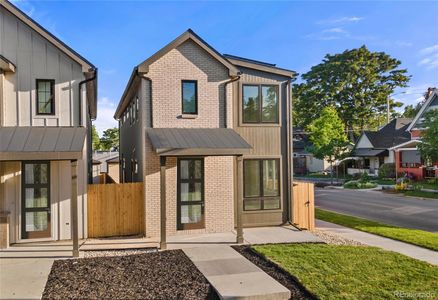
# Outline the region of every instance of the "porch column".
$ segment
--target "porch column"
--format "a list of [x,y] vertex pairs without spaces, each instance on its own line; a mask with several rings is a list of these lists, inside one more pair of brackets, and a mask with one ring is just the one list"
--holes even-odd
[[160,156],[160,225],[161,229],[160,231],[161,235],[160,242],[160,249],[164,251],[167,247],[166,240],[166,157],[164,156]]
[[71,175],[72,179],[71,184],[71,221],[71,236],[73,243],[73,257],[79,257],[79,252],[78,229],[78,207],[77,202],[78,194],[77,171],[77,160],[71,160]]
[[240,156],[237,156],[237,214],[236,218],[237,224],[237,230],[236,241],[239,245],[240,244],[244,242],[243,233],[242,222],[242,218],[243,196],[243,159],[242,155],[238,155]]

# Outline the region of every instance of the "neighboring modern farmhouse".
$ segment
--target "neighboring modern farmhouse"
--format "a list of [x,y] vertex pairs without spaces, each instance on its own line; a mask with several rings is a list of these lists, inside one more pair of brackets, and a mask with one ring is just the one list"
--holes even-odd
[[293,71],[282,69],[272,64],[219,53],[192,31],[188,30],[149,58],[135,67],[114,116],[120,125],[120,180],[124,182],[145,182],[145,227],[147,237],[161,237],[161,246],[165,248],[166,234],[227,232],[237,228],[238,241],[242,242],[242,226],[262,226],[283,224],[291,220],[291,145],[290,102],[291,79],[296,75]]
[[396,169],[397,173],[409,173],[419,180],[429,177],[438,177],[438,162],[433,162],[426,165],[425,161],[422,158],[417,146],[421,141],[421,137],[422,133],[425,129],[422,123],[424,120],[424,114],[429,111],[434,109],[438,109],[438,88],[429,88],[426,95],[426,100],[412,122],[406,129],[411,136],[410,140],[397,146],[390,148],[395,153]]
[[378,175],[378,171],[380,166],[385,163],[395,163],[394,152],[389,149],[402,144],[410,140],[410,134],[407,129],[411,123],[412,119],[402,118],[396,118],[386,125],[377,131],[366,131],[362,132],[355,145],[352,152],[352,156],[357,158],[357,160],[350,160],[347,165],[348,167],[347,172],[350,174],[366,172],[372,175]]
[[60,240],[87,236],[86,213],[87,205],[87,183],[91,178],[91,143],[89,131],[91,120],[96,118],[96,98],[97,70],[92,64],[54,36],[9,2],[2,0],[0,4],[0,189],[0,216],[2,231],[2,238],[9,237],[5,244],[36,241]]

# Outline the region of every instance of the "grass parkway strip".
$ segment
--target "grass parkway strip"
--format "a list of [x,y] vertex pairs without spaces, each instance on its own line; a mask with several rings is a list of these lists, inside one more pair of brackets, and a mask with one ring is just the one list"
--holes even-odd
[[438,297],[438,267],[397,253],[383,250],[379,248],[362,246],[349,246],[314,244],[279,244],[275,245],[262,245],[253,247],[257,252],[278,265],[297,279],[311,293],[315,295],[320,299],[400,299],[400,295],[405,295],[407,300],[419,298],[423,295],[429,295],[431,299]]
[[348,227],[374,234],[412,244],[422,247],[438,251],[438,234],[433,233],[421,230],[404,228],[369,220],[337,213],[316,208],[315,213],[316,218],[325,221]]

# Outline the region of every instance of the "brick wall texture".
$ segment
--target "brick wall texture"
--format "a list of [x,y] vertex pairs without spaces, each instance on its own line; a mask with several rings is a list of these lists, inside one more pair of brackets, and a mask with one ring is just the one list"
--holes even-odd
[[[225,67],[214,59],[204,50],[189,40],[171,51],[150,65],[148,75],[152,79],[153,121],[154,128],[212,128],[223,127],[223,122],[225,82],[229,80],[228,71]],[[205,229],[177,231],[177,158],[168,158],[166,166],[166,185],[167,235],[198,233],[228,232],[234,229],[233,157],[205,157],[204,162]],[[160,237],[160,160],[152,148],[150,141],[146,139],[146,156],[144,177],[145,187],[145,203],[146,237]],[[194,119],[186,119],[181,116],[181,80],[198,80],[198,116]],[[231,125],[231,100],[227,104],[229,111],[227,121]],[[227,88],[227,98],[231,99],[231,88],[229,84]]]

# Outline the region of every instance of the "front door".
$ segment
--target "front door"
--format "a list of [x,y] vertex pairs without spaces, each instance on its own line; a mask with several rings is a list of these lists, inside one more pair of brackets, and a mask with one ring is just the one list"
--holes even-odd
[[178,195],[177,228],[178,230],[191,229],[199,229],[205,227],[204,208],[204,158],[185,158],[178,160]]
[[42,238],[51,237],[50,214],[50,162],[32,161],[34,162],[23,162],[22,167],[22,219],[22,239]]

